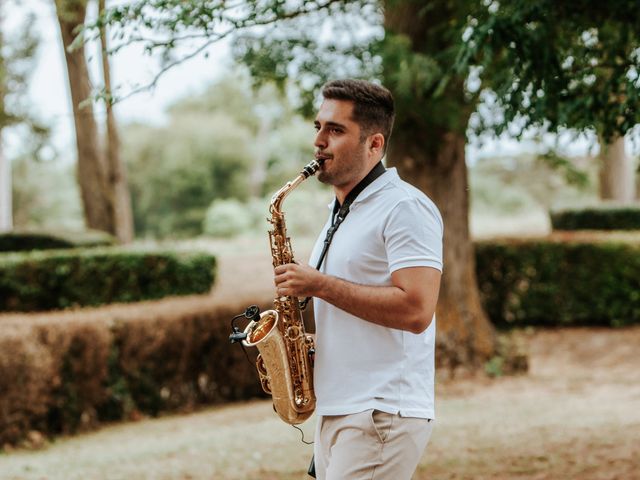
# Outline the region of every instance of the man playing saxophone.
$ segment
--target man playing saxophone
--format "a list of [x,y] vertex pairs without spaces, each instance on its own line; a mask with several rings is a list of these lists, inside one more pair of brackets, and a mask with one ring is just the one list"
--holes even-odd
[[434,417],[434,369],[435,313],[442,268],[442,219],[435,205],[427,196],[399,178],[395,169],[384,169],[381,163],[390,137],[394,116],[394,102],[391,93],[383,87],[359,80],[337,80],[324,85],[322,92],[324,99],[315,119],[316,158],[321,164],[317,179],[332,186],[335,194],[334,206],[312,253],[310,263],[314,266],[322,255],[320,270],[307,265],[291,263],[275,267],[276,294],[283,296],[313,297],[316,327],[314,379],[317,421],[314,449],[317,478],[328,480],[385,479],[410,479],[430,438]]

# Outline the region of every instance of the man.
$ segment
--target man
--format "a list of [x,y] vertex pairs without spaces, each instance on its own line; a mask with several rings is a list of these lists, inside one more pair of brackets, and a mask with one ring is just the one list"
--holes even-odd
[[278,295],[314,296],[316,347],[314,375],[318,419],[314,449],[317,478],[325,480],[388,479],[410,479],[429,440],[434,418],[434,363],[435,311],[442,267],[442,220],[436,207],[423,193],[401,180],[395,170],[377,166],[386,150],[394,119],[394,104],[390,91],[380,86],[359,80],[338,80],[323,86],[324,99],[316,118],[316,159],[324,160],[317,179],[333,186],[337,203],[310,257],[313,265],[320,256],[327,230],[335,223],[336,209],[349,199],[348,195],[362,180],[371,181],[371,171],[382,173],[357,195],[335,233],[319,271],[307,265],[289,264],[275,268],[275,281]]

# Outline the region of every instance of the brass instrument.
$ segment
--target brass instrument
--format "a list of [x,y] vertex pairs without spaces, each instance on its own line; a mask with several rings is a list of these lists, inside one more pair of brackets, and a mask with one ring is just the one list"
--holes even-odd
[[[313,384],[313,373],[312,356],[314,349],[313,337],[305,333],[303,320],[298,298],[291,296],[279,296],[274,299],[274,309],[262,312],[257,320],[252,320],[244,330],[242,344],[247,347],[257,347],[259,352],[256,364],[263,390],[272,395],[274,409],[283,421],[293,425],[302,423],[314,412],[316,402]],[[320,167],[320,163],[314,160],[308,164],[296,178],[286,184],[274,194],[271,200],[269,221],[272,227],[269,231],[269,236],[274,267],[294,262],[293,253],[290,239],[287,235],[284,213],[281,208],[286,196],[307,178],[314,175]]]

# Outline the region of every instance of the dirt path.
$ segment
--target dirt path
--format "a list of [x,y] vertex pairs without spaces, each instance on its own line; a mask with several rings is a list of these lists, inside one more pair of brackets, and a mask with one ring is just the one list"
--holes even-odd
[[[640,479],[640,363],[637,352],[640,345],[640,327],[621,330],[593,329],[567,329],[532,333],[529,338],[531,373],[520,377],[447,381],[438,384],[438,419],[432,440],[416,475],[415,480],[438,479],[532,479],[629,480]],[[17,451],[0,455],[0,479],[94,480],[143,479],[247,479],[300,480],[309,478],[304,474],[313,447],[301,444],[299,433],[275,418],[268,400],[210,409],[195,414],[147,420],[104,428],[98,432],[60,440],[38,451]],[[313,420],[302,426],[308,436],[312,436]]]

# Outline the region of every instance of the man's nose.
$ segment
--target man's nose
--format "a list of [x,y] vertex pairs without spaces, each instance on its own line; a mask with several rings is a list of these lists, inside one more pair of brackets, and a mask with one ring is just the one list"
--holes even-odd
[[323,132],[321,128],[317,133],[315,138],[314,145],[316,147],[320,149],[324,149],[327,145],[326,136]]

